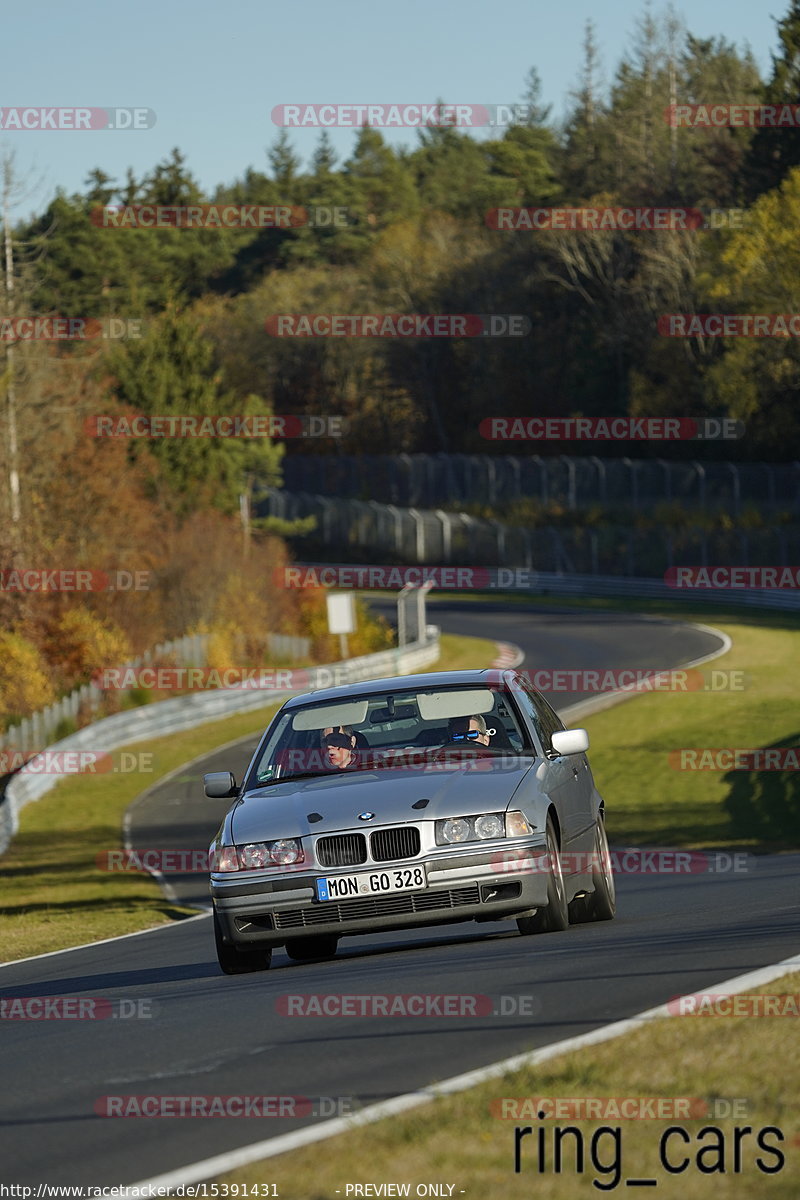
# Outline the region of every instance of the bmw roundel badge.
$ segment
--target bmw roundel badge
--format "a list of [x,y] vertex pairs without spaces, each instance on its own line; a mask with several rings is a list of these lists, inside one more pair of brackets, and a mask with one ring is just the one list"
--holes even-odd
[[358,819],[362,821],[367,821],[372,820],[375,816],[375,814],[371,812],[363,812],[358,815]]

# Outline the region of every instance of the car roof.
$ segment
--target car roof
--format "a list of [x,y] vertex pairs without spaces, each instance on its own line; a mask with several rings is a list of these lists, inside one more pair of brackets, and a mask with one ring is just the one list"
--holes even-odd
[[308,703],[339,700],[347,697],[376,695],[391,689],[399,690],[428,689],[432,688],[445,689],[459,686],[480,685],[485,686],[505,684],[516,673],[511,669],[484,668],[477,669],[430,672],[357,681],[333,687],[311,691],[291,698],[284,704],[284,710],[303,706]]

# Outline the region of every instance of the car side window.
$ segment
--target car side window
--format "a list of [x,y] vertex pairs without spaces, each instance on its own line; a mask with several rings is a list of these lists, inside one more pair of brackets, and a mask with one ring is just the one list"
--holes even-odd
[[528,690],[519,684],[514,689],[514,695],[517,702],[534,726],[538,740],[545,753],[549,747],[549,742],[545,734],[538,711]]
[[525,679],[520,679],[518,697],[533,721],[539,739],[546,754],[553,753],[551,740],[554,733],[564,729],[563,723],[545,699],[533,690]]
[[551,740],[554,733],[564,730],[565,726],[561,720],[544,698],[540,696],[535,696],[534,702],[541,713],[542,722],[546,730],[548,750],[552,750],[552,744]]

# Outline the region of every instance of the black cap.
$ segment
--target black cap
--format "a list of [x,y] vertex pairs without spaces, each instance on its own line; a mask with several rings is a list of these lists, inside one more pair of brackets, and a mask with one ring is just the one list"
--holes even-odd
[[338,732],[333,732],[324,737],[323,741],[325,746],[331,746],[352,749],[352,745],[351,738],[345,734]]

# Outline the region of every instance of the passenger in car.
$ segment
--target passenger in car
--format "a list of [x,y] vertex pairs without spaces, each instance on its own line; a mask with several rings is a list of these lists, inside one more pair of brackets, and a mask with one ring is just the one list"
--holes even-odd
[[467,717],[452,718],[448,724],[449,741],[468,742],[477,742],[488,747],[490,743],[490,737],[494,735],[495,729],[489,730],[484,717],[480,714]]

